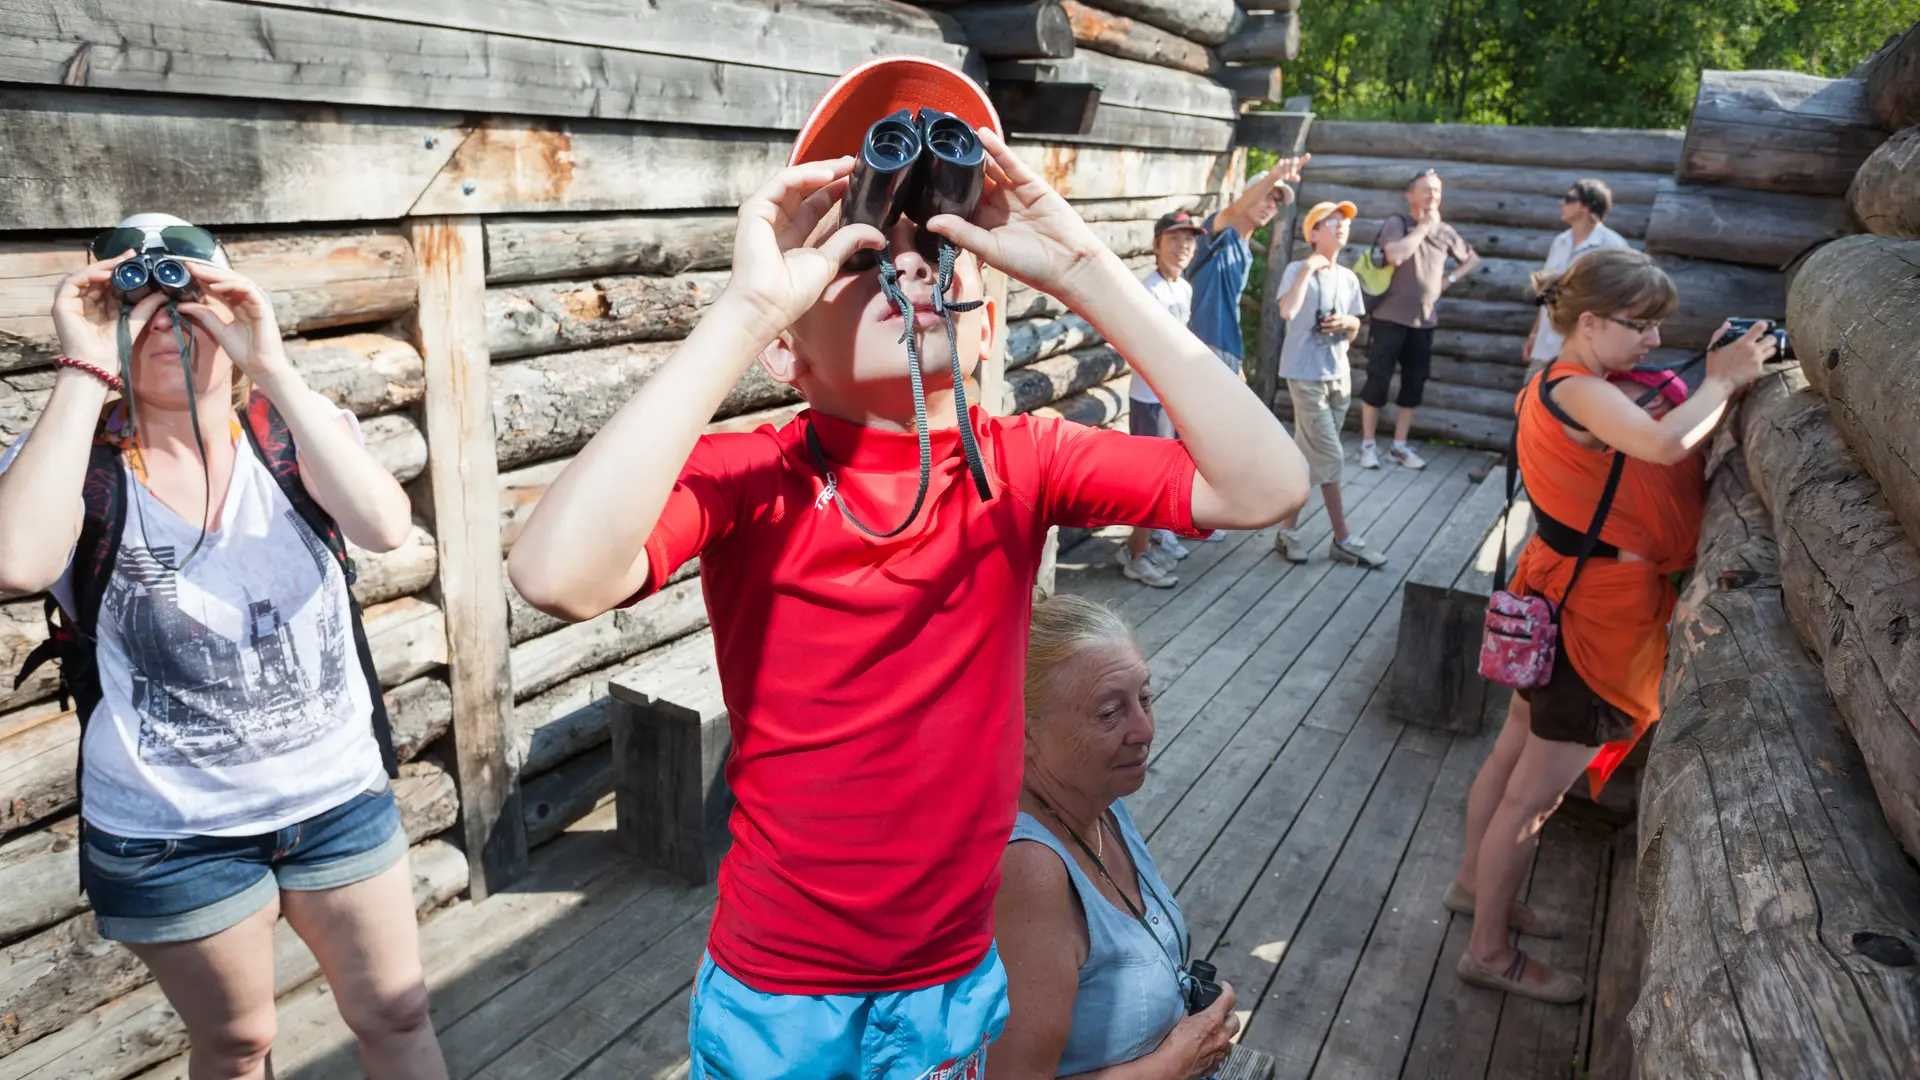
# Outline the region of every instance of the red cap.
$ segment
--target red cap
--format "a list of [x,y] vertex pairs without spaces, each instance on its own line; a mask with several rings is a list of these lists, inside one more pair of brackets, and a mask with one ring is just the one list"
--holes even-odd
[[985,91],[967,75],[936,61],[918,56],[888,56],[864,62],[840,77],[816,104],[795,141],[788,165],[858,154],[868,129],[875,121],[902,109],[930,108],[955,115],[976,129],[990,129],[997,135],[1004,135],[1000,121]]

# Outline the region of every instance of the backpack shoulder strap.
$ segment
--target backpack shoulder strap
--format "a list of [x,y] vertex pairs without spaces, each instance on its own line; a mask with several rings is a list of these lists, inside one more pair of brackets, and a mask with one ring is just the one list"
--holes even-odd
[[242,426],[248,440],[301,520],[337,560],[349,589],[348,599],[351,628],[356,652],[365,678],[372,707],[372,725],[388,776],[398,777],[397,755],[393,744],[390,719],[366,634],[360,604],[350,591],[358,576],[344,539],[333,519],[310,493],[300,478],[297,447],[285,419],[262,392],[253,390],[245,406]]

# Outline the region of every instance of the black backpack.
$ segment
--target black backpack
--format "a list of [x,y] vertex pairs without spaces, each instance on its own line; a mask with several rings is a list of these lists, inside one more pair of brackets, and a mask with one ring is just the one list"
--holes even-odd
[[[60,662],[59,697],[64,708],[71,698],[80,725],[83,756],[85,728],[102,695],[97,662],[95,628],[101,604],[117,560],[127,511],[127,495],[122,446],[107,433],[104,420],[94,439],[83,484],[84,519],[69,571],[76,611],[71,620],[51,596],[45,603],[50,637],[30,652],[14,682],[16,689],[49,658]],[[246,402],[241,418],[247,443],[262,460],[301,521],[337,560],[349,587],[356,581],[356,571],[338,527],[307,491],[299,476],[296,447],[286,422],[265,396],[255,389]],[[389,718],[364,628],[361,607],[349,591],[350,620],[356,651],[372,704],[372,726],[388,776],[399,776]],[[85,769],[76,770],[76,794]]]

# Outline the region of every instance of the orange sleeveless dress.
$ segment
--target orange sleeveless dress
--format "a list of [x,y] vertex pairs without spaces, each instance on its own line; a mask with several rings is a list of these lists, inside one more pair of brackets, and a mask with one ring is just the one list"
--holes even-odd
[[[1669,467],[1628,457],[1601,540],[1648,561],[1590,558],[1561,617],[1560,647],[1577,673],[1595,693],[1634,720],[1634,737],[1602,747],[1587,770],[1591,789],[1595,794],[1660,713],[1659,692],[1668,640],[1667,628],[1677,597],[1668,575],[1693,565],[1704,507],[1705,485],[1702,457],[1697,454]],[[1612,463],[1613,451],[1577,445],[1539,399],[1538,388],[1546,379],[1599,377],[1578,364],[1558,361],[1524,390],[1516,403],[1519,461],[1530,500],[1544,513],[1581,534],[1590,526]],[[1563,599],[1576,559],[1557,553],[1536,535],[1522,550],[1509,588],[1518,593]]]

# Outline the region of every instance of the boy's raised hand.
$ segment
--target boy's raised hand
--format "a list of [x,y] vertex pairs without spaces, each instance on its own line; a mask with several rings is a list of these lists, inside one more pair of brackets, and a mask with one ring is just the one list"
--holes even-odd
[[1073,208],[1050,185],[1017,156],[992,131],[983,129],[978,134],[988,153],[987,174],[994,186],[971,222],[954,215],[940,215],[925,224],[928,229],[1032,287],[1067,300],[1078,276],[1107,249]]
[[731,279],[719,302],[739,309],[755,330],[768,339],[784,331],[817,302],[827,285],[842,272],[842,265],[859,250],[885,248],[886,240],[876,228],[864,225],[843,225],[816,246],[807,246],[809,237],[844,194],[855,159],[846,157],[784,168],[742,204],[739,212]]

